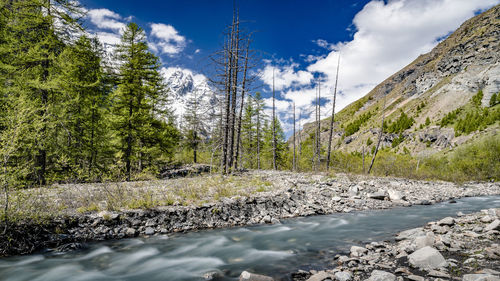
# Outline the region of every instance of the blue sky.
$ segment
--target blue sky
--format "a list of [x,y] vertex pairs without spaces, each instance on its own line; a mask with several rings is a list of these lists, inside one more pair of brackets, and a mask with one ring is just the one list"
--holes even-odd
[[[349,1],[333,0],[251,0],[235,0],[236,4],[248,30],[257,31],[254,37],[253,48],[264,52],[263,60],[258,71],[261,75],[260,89],[268,99],[273,69],[275,70],[278,98],[277,109],[287,132],[291,129],[290,108],[292,102],[296,103],[298,112],[303,112],[301,123],[313,120],[314,116],[309,115],[315,94],[316,77],[322,77],[322,92],[324,96],[321,112],[323,116],[331,114],[331,96],[339,52],[341,57],[337,111],[368,93],[372,88],[422,54],[428,52],[441,40],[466,20],[478,13],[499,4],[500,0],[392,0],[388,1],[370,0]],[[121,28],[129,21],[134,21],[145,29],[151,49],[160,57],[165,69],[177,68],[192,72],[200,77],[209,73],[207,57],[221,46],[223,29],[232,20],[233,0],[223,1],[194,0],[188,1],[107,1],[81,0],[82,5],[88,10],[86,25],[91,33],[96,34],[106,44],[118,43]]]

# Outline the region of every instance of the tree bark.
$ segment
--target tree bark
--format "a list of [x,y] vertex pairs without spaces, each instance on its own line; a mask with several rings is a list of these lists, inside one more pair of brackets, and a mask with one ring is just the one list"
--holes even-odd
[[371,171],[376,158],[376,156],[378,152],[381,140],[383,133],[383,128],[385,115],[385,111],[386,99],[384,96],[384,103],[382,111],[382,120],[380,130],[376,147],[375,151],[373,156],[367,173],[370,174]]
[[334,90],[333,104],[332,109],[332,113],[330,123],[330,130],[329,134],[328,147],[327,158],[326,167],[327,171],[329,170],[331,158],[331,151],[333,135],[334,119],[335,115],[336,95],[337,90],[338,78],[340,59],[340,55],[339,53],[338,63],[337,65],[336,78]]
[[273,103],[272,116],[272,122],[273,148],[273,169],[276,170],[277,170],[277,163],[276,144],[276,123],[275,104],[275,88],[274,67],[273,69],[273,79],[272,98]]

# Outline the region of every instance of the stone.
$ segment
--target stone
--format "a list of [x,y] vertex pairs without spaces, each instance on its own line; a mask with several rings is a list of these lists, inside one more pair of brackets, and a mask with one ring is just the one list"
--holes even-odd
[[336,280],[341,281],[348,281],[352,280],[352,273],[347,271],[339,271],[341,272],[336,272],[334,275]]
[[415,249],[416,250],[423,248],[427,246],[434,246],[435,240],[436,240],[435,236],[431,231],[424,236],[421,236],[417,237],[414,239]]
[[485,216],[480,219],[481,222],[486,223],[490,223],[495,220],[490,216],[488,215]]
[[371,274],[369,279],[366,280],[369,281],[396,281],[396,277],[394,274],[387,272],[378,270],[374,270]]
[[500,230],[500,220],[498,219],[496,219],[484,228],[484,232],[490,231],[493,230]]
[[268,276],[261,275],[252,273],[245,271],[244,271],[240,274],[239,279],[239,281],[274,281],[274,279]]
[[429,270],[441,268],[446,267],[447,263],[446,261],[439,251],[429,246],[420,249],[409,255],[408,258],[409,263],[414,267]]
[[314,274],[307,279],[307,281],[319,281],[328,280],[332,279],[332,276],[328,273],[324,271],[322,271],[315,274]]
[[137,233],[136,229],[132,228],[126,228],[125,232],[126,236],[131,237],[135,237]]
[[352,246],[350,250],[350,253],[351,257],[360,257],[366,254],[369,251],[366,248],[357,246]]
[[407,278],[407,279],[415,281],[425,281],[425,278],[421,276],[415,275],[409,275]]
[[147,227],[145,230],[145,235],[154,235],[155,233],[155,229],[154,229],[151,227]]
[[500,281],[500,278],[496,276],[489,274],[467,274],[463,276],[462,281]]
[[455,224],[455,220],[451,217],[448,217],[444,218],[439,221],[438,220],[438,225],[442,226],[446,225],[444,226],[451,226]]
[[351,197],[354,196],[358,195],[359,191],[359,187],[356,185],[351,187],[350,187],[348,191],[348,193]]
[[391,189],[390,188],[387,192],[390,200],[393,201],[398,201],[403,200],[403,198],[402,194],[398,191]]
[[372,199],[383,200],[385,199],[386,195],[386,193],[382,191],[378,191],[373,193],[368,194],[368,197]]
[[400,232],[396,237],[396,241],[400,241],[404,240],[411,239],[415,238],[419,236],[425,235],[425,231],[424,233],[423,228],[420,227],[418,228],[411,229],[404,231]]

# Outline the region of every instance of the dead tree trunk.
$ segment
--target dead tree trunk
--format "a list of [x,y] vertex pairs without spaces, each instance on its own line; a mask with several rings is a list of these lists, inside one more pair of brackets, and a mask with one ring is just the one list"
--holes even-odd
[[371,171],[377,155],[382,137],[383,133],[384,122],[385,114],[386,98],[384,96],[384,104],[382,110],[382,120],[380,130],[376,147],[375,151],[373,156],[367,173],[370,174]]
[[272,123],[273,143],[273,169],[276,170],[277,170],[277,159],[276,148],[277,144],[276,135],[276,123],[275,104],[275,88],[274,67],[273,69],[273,79],[272,98],[273,105],[272,114]]
[[231,101],[230,136],[229,147],[228,164],[229,172],[233,166],[234,155],[235,135],[236,113],[237,96],[238,88],[239,57],[239,19],[237,15],[234,21],[234,31],[231,37],[232,45],[232,55],[233,59],[231,67],[232,74],[231,93],[232,91]]
[[244,103],[247,76],[248,62],[249,56],[250,38],[247,38],[247,43],[245,53],[245,57],[243,73],[242,84],[242,88],[240,108],[238,119],[238,125],[237,138],[236,143],[237,143],[235,156],[234,159],[235,163],[234,165],[235,169],[238,169],[238,157],[240,152],[241,140],[241,130],[242,118]]
[[317,132],[317,140],[316,144],[317,154],[317,164],[316,164],[319,171],[320,166],[321,148],[321,130],[320,126],[321,120],[320,108],[321,104],[321,88],[320,81],[318,81],[318,113]]
[[295,173],[296,169],[297,171],[296,166],[296,124],[295,107],[295,102],[293,102],[293,162],[292,169]]
[[326,167],[327,171],[329,170],[331,157],[331,152],[333,133],[334,120],[335,114],[336,96],[338,80],[339,67],[340,59],[340,54],[339,56],[336,74],[336,79],[335,83],[333,100],[332,113],[330,123],[330,128],[328,144],[327,158]]

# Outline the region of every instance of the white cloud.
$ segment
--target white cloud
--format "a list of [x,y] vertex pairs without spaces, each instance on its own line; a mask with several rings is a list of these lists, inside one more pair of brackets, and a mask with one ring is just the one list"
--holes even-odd
[[339,78],[339,86],[346,95],[339,97],[339,109],[364,95],[379,83],[414,60],[418,55],[428,52],[437,44],[439,39],[458,28],[464,21],[473,16],[476,11],[488,8],[499,2],[498,0],[480,0],[476,1],[464,0],[398,0],[385,2],[374,0],[365,5],[363,9],[355,16],[353,23],[356,30],[352,41],[337,43],[332,51],[324,58],[318,60],[307,68],[308,71],[326,74],[330,86],[334,85],[337,60],[340,51],[341,57],[341,64]]
[[301,70],[297,71],[295,70],[299,65],[293,63],[283,66],[273,66],[269,64],[263,69],[261,78],[266,85],[272,88],[273,82],[273,70],[274,72],[274,80],[275,90],[279,91],[285,89],[292,87],[301,86],[310,84],[313,79],[313,75],[306,71]]
[[[474,16],[477,11],[484,10],[498,4],[500,0],[391,0],[387,1],[373,0],[364,6],[362,10],[354,17],[352,27],[355,32],[352,40],[347,42],[338,42],[332,45],[324,40],[320,39],[314,41],[317,45],[332,50],[325,56],[305,56],[305,61],[311,63],[305,71],[292,69],[288,79],[284,79],[280,85],[285,88],[291,86],[295,80],[301,81],[295,84],[301,86],[285,92],[284,98],[295,101],[297,106],[305,110],[314,103],[315,91],[311,73],[319,73],[325,75],[326,79],[324,86],[328,94],[322,95],[329,99],[335,82],[335,77],[339,51],[341,56],[338,90],[343,93],[337,96],[336,112],[340,110],[347,105],[365,95],[378,84],[408,64],[420,55],[429,51],[443,38],[455,30],[465,21]],[[322,115],[331,112],[331,102],[327,102],[322,105]],[[269,86],[269,70],[266,66],[267,74],[262,79]],[[302,78],[309,77],[312,79],[298,79],[297,73],[303,73]],[[310,120],[315,116],[306,116],[303,121]]]
[[91,22],[99,29],[105,29],[112,30],[116,32],[121,33],[126,25],[123,21],[122,17],[118,14],[110,10],[102,8],[103,9],[93,9],[89,10],[87,15]]
[[182,51],[186,45],[186,40],[184,36],[179,35],[178,31],[171,25],[167,25],[162,23],[152,23],[151,26],[151,40],[150,45],[152,49],[161,53],[171,55],[176,54]]

